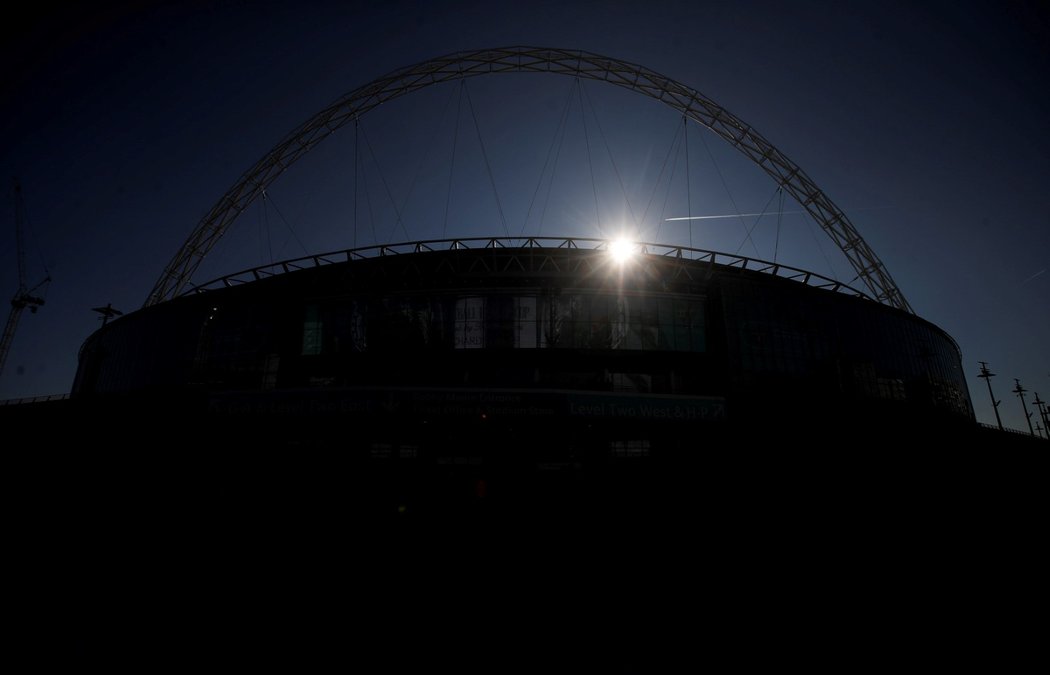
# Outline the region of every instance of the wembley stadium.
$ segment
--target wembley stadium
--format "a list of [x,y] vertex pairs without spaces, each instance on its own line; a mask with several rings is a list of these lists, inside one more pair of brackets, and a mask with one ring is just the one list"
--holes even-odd
[[[882,418],[912,425],[924,420],[973,420],[957,347],[947,334],[915,315],[879,304],[859,290],[809,272],[767,262],[677,246],[628,243],[623,250],[601,240],[531,238],[519,242],[497,239],[418,242],[328,253],[223,277],[177,298],[122,317],[92,335],[83,347],[73,396],[174,395],[217,415],[337,417],[384,429],[375,440],[396,449],[404,443],[426,446],[429,442],[393,419],[421,425],[463,424],[600,425],[609,452],[646,453],[653,436],[666,435],[672,425],[712,427],[796,418],[827,425],[843,419]],[[313,427],[295,426],[296,433],[307,439]]]
[[[329,649],[338,660],[361,661],[360,645],[377,645],[381,663],[494,663],[459,614],[502,630],[501,613],[527,616],[534,627],[499,631],[529,645],[495,650],[507,659],[561,663],[560,647],[575,643],[588,667],[602,654],[626,673],[625,644],[656,663],[673,633],[652,620],[681,597],[726,598],[705,612],[743,645],[757,621],[813,607],[837,618],[847,606],[872,614],[886,604],[943,607],[976,625],[973,594],[957,592],[973,578],[991,578],[1000,597],[1000,569],[986,561],[1039,559],[1027,549],[1045,491],[1031,458],[1043,441],[977,424],[957,342],[919,314],[849,218],[807,174],[753,128],[696,90],[637,64],[577,50],[510,47],[455,53],[397,70],[353,90],[293,130],[235,181],[191,231],[132,312],[99,307],[104,323],[82,343],[68,397],[0,405],[0,421],[20,433],[4,457],[13,492],[16,560],[32,572],[35,611],[21,621],[42,645],[33,658],[76,647],[75,660],[243,662],[281,657],[298,666]],[[698,127],[728,144],[762,180],[850,265],[846,275],[820,272],[773,247],[770,256],[727,250],[714,238],[659,237],[659,227],[600,228],[598,191],[583,191],[587,215],[572,223],[572,209],[555,209],[544,230],[514,234],[498,219],[453,220],[449,236],[433,222],[358,246],[357,181],[336,180],[355,212],[318,207],[306,223],[333,233],[333,242],[302,255],[274,254],[262,216],[258,243],[230,233],[273,201],[266,190],[321,142],[388,102],[429,86],[507,72],[547,74],[617,86],[672,110],[675,128]],[[801,640],[799,655],[830,651]],[[242,256],[217,263],[232,248]]]
[[[85,340],[68,407],[77,418],[105,428],[148,428],[150,433],[115,434],[111,442],[133,448],[170,447],[210,452],[208,461],[240,466],[239,451],[335,450],[360,490],[397,495],[398,502],[435,490],[482,497],[541,480],[576,485],[593,477],[659,475],[675,480],[695,469],[760,452],[830,451],[840,458],[869,449],[892,453],[904,446],[941,447],[971,436],[977,428],[957,345],[947,333],[916,315],[884,266],[840,208],[795,164],[752,128],[698,92],[638,65],[580,51],[516,47],[455,54],[401,69],[353,91],[300,126],[249,169],[200,222],[157,280],[143,308],[110,322]],[[570,236],[471,237],[375,244],[271,263],[201,283],[192,280],[199,264],[239,216],[293,163],[325,138],[382,103],[429,85],[500,72],[544,72],[607,82],[656,99],[721,137],[754,162],[824,230],[857,273],[849,284],[779,262],[673,244]],[[763,467],[773,481],[780,459]]]

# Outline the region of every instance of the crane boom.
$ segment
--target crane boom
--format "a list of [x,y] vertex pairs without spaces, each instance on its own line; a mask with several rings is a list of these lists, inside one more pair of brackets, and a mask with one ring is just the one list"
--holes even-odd
[[15,294],[11,301],[12,308],[7,321],[0,344],[0,374],[1,376],[20,317],[24,309],[29,308],[31,313],[35,313],[45,302],[43,298],[33,294],[40,288],[50,282],[50,275],[31,289],[27,287],[24,238],[23,230],[25,217],[25,209],[20,186],[16,181],[14,186],[15,194],[15,211],[16,251],[18,267],[19,285]]

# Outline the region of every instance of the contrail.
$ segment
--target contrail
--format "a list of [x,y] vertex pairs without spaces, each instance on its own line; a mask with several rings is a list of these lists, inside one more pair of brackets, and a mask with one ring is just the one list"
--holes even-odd
[[[678,221],[693,220],[716,219],[733,218],[768,215],[776,215],[776,212],[768,212],[764,213],[749,213],[739,214],[717,215],[682,217],[665,218],[665,221]],[[782,214],[796,214],[807,213],[798,209],[797,211],[783,211]]]
[[1021,283],[1022,286],[1027,283],[1045,273],[1048,269],[1044,268],[1031,276]]

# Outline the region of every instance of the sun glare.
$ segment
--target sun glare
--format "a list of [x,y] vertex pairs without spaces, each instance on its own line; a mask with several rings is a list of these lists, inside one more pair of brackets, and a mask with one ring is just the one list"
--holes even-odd
[[608,246],[608,250],[613,259],[617,262],[622,264],[628,261],[635,253],[635,247],[632,241],[621,238],[610,242]]

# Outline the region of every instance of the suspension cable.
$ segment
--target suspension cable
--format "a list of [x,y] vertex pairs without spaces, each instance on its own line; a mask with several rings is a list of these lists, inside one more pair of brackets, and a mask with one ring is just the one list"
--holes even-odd
[[605,238],[601,223],[600,212],[595,180],[593,163],[590,150],[589,137],[587,130],[586,118],[582,95],[580,92],[581,86],[577,90],[580,103],[581,117],[584,134],[589,168],[596,211],[596,225],[600,237]]
[[274,262],[267,207],[267,192],[264,190],[261,195],[261,203],[262,207],[260,210],[260,247],[262,246],[263,240],[264,233],[270,265],[273,266]]
[[366,173],[364,178],[365,186],[365,199],[368,210],[371,231],[373,236],[373,245],[379,245],[379,239],[377,235],[375,224],[375,218],[373,206],[370,194],[371,194],[370,185],[368,179],[368,173]]
[[[422,157],[417,164],[412,177],[406,194],[401,205],[401,213],[407,212],[408,205],[420,174],[438,140],[440,130],[455,92],[452,88],[446,100],[436,126],[435,131],[431,136],[431,142],[427,145]],[[447,224],[447,213],[448,209],[446,204],[446,213],[445,220]],[[445,229],[443,225],[443,234]]]
[[837,272],[821,246],[820,242],[813,229],[813,224],[810,218],[805,218],[805,222],[806,222],[811,236],[817,245],[818,249],[832,274],[832,278],[838,281],[839,279]]
[[359,162],[359,117],[355,115],[354,124],[354,187],[353,236],[353,247],[357,249],[358,215],[358,184]]
[[672,140],[665,155],[660,171],[656,180],[641,218],[641,222],[643,227],[647,221],[647,217],[658,189],[672,151],[674,149],[676,141],[681,130],[675,125],[675,132],[672,137]]
[[461,79],[458,88],[457,106],[449,171],[448,185],[446,195],[446,201],[442,231],[443,238],[445,237],[447,229],[447,224],[450,207],[454,174],[455,161],[458,144],[458,137],[461,115],[461,108],[464,88],[466,81]]
[[[721,169],[710,150],[703,133],[700,136],[706,152],[715,167],[725,191],[742,226],[747,232],[747,226],[742,214],[733,197]],[[745,242],[750,241],[756,255],[760,255],[757,246],[750,236],[750,233],[746,233]]]
[[[739,254],[745,243],[750,238],[752,233],[765,215],[770,205],[777,196],[780,191],[780,186],[776,187],[764,206],[761,212],[757,215],[755,220],[751,227],[746,230],[746,236],[734,253]],[[744,214],[739,214],[742,219]]]
[[676,135],[672,142],[672,146],[675,150],[674,157],[671,164],[671,172],[669,176],[664,198],[658,218],[658,225],[655,240],[659,241],[660,232],[665,221],[664,217],[669,199],[673,182],[677,167],[678,159],[683,145],[682,141],[681,130],[676,126]]
[[690,167],[689,153],[688,130],[688,119],[684,114],[682,117],[684,131],[685,147],[686,190],[687,194],[688,235],[689,245],[691,249],[693,247],[691,201],[691,190]]
[[364,125],[361,125],[361,135],[365,142],[366,147],[371,155],[391,206],[395,210],[396,220],[395,226],[399,224],[407,239],[411,238],[409,235],[402,219],[401,213],[394,199],[379,162],[366,131]]
[[628,211],[637,231],[639,223],[631,205],[621,174],[614,159],[610,146],[605,136],[595,107],[584,82],[580,81],[580,87],[590,107],[595,123],[604,146],[624,197]]
[[[268,192],[264,190],[263,194],[264,198],[268,198],[270,203],[289,231],[291,235],[303,250],[306,255],[309,255],[309,251],[300,239],[297,234],[283,214],[277,206],[273,199],[269,196]],[[282,246],[281,252],[287,243],[287,241]]]
[[568,115],[571,111],[571,104],[572,98],[578,83],[578,78],[574,78],[567,101],[561,129],[561,134],[558,141],[550,177],[548,183],[544,201],[540,216],[540,220],[538,228],[538,233],[542,232],[542,228],[545,221],[545,217],[549,203],[559,158],[564,142],[567,130]]
[[776,235],[773,262],[777,263],[777,258],[779,246],[779,240],[784,209],[784,193],[781,185],[778,187],[779,197],[779,201],[777,217]]
[[[556,125],[541,172],[527,210],[520,233],[523,237],[530,216],[540,189],[542,185],[544,177],[557,141],[565,123],[570,107],[574,88],[577,81],[574,79],[570,85],[568,95],[557,125]],[[551,171],[551,182],[553,182],[553,176],[556,166]],[[560,155],[560,144],[558,144],[559,153]]]
[[486,169],[493,192],[500,220],[506,236],[510,238],[509,229],[507,225],[493,174],[484,143],[475,111],[469,91],[469,87],[466,86],[467,80],[462,80],[467,101],[484,161]]

